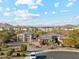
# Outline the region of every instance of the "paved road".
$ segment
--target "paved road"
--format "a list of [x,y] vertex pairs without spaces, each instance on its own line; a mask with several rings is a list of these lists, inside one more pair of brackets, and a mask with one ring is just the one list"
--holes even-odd
[[59,52],[55,51],[56,52],[52,51],[54,52],[46,52],[41,54],[41,53],[37,55],[37,59],[79,59],[79,53],[77,52],[67,52],[57,51]]

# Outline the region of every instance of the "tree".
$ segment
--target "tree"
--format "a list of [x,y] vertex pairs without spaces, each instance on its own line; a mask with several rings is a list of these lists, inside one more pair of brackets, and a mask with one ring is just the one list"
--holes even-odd
[[15,30],[15,34],[18,34],[24,32],[20,29],[22,28],[17,27],[17,30]]
[[64,46],[73,47],[76,45],[76,40],[71,38],[70,39],[68,38],[64,40]]
[[14,30],[10,29],[11,30],[4,30],[0,32],[0,42],[3,42],[1,43],[10,41],[10,39],[11,39],[15,38],[13,37],[17,35],[15,34]]
[[0,35],[0,42],[4,42],[8,40],[9,38],[9,36],[7,32],[1,32]]
[[70,31],[68,34],[68,37],[75,39],[79,38],[79,30],[72,30],[74,31]]
[[78,29],[76,30],[71,31],[68,33],[68,37],[73,39],[76,40],[76,44],[79,44],[79,30]]
[[55,42],[53,41],[55,40],[49,40],[48,42],[49,48],[55,48],[57,46]]
[[75,30],[69,31],[67,37],[68,38],[64,40],[64,45],[67,46],[74,46],[79,45],[79,30],[77,29]]
[[7,56],[11,56],[15,51],[15,50],[11,48],[11,50],[10,48],[7,52]]
[[20,48],[22,52],[27,51],[27,45],[25,44],[21,44],[21,47]]

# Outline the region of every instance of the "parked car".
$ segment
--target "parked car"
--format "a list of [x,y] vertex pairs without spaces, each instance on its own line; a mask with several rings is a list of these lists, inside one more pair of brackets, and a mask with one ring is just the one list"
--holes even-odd
[[25,59],[36,59],[36,53],[35,52],[31,52],[29,55],[24,58]]

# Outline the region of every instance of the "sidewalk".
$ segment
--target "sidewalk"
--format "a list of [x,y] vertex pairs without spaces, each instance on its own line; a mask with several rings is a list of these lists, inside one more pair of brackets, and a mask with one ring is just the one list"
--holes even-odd
[[52,49],[44,50],[39,52],[35,52],[38,54],[39,53],[43,53],[53,51],[63,51],[74,52],[79,52],[79,49],[69,48],[55,48],[57,49]]
[[31,59],[29,57],[25,57],[24,59]]

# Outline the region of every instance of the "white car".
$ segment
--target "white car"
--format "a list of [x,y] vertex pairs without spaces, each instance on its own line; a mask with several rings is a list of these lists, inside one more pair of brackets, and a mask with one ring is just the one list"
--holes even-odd
[[35,52],[31,52],[29,55],[24,58],[25,59],[36,59],[36,53]]
[[36,53],[35,52],[31,52],[29,58],[32,59],[36,59]]

